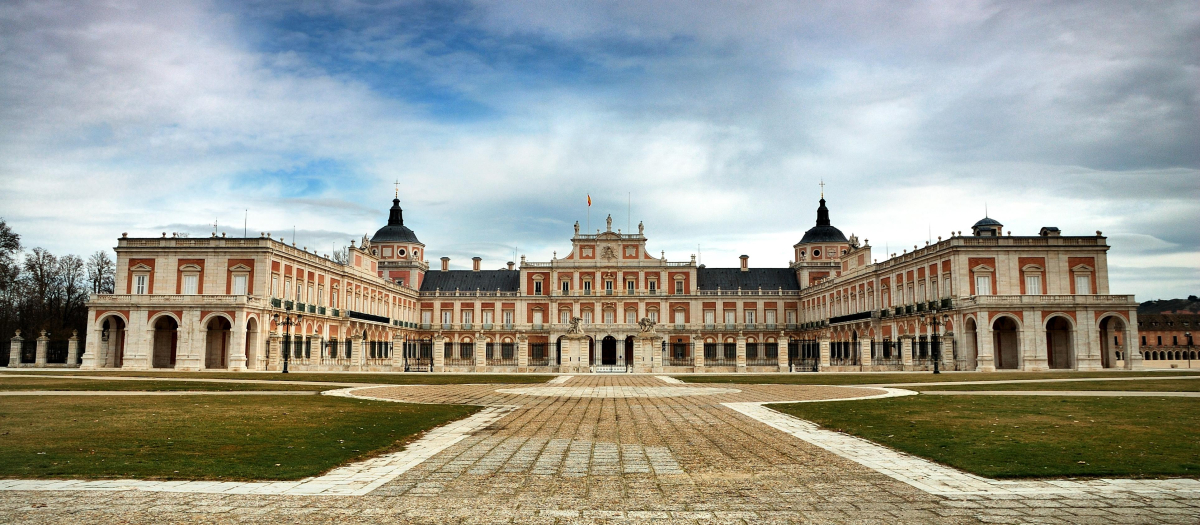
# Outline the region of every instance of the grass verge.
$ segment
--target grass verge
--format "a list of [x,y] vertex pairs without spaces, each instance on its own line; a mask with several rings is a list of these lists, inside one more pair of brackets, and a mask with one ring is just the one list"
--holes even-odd
[[861,384],[886,385],[909,383],[925,383],[967,381],[1002,381],[1044,379],[1090,378],[1117,377],[1168,377],[1172,375],[1200,375],[1193,371],[1150,372],[1146,371],[1117,371],[1083,372],[1066,371],[1062,372],[957,372],[934,375],[930,372],[918,373],[883,373],[877,372],[855,373],[798,373],[738,375],[680,375],[675,377],[689,383],[775,384],[857,385]]
[[18,369],[4,373],[34,375],[40,374],[59,375],[133,377],[158,378],[197,378],[256,380],[353,383],[415,385],[476,384],[522,384],[543,383],[555,377],[554,375],[501,374],[448,374],[414,373],[397,374],[387,373],[362,373],[294,372],[287,374],[276,372],[177,372],[172,370],[130,371],[119,370],[105,371],[78,371],[48,370],[44,372],[23,371]]
[[1069,381],[1042,383],[1008,383],[961,385],[934,385],[908,387],[909,389],[921,391],[942,391],[947,390],[962,391],[967,390],[976,391],[1125,391],[1166,392],[1200,392],[1200,379],[1162,379],[1164,380],[1094,381]]
[[18,377],[0,376],[0,391],[191,391],[311,391],[330,390],[337,387],[300,384],[292,384],[285,382],[261,383],[222,383],[191,381],[117,380],[105,380],[22,376]]
[[1176,398],[975,397],[911,396],[876,400],[770,405],[776,409],[836,431],[842,431],[979,475],[997,478],[1103,476],[1142,477],[1200,475],[1200,399]]
[[320,396],[209,397],[205,396],[57,397],[7,398],[0,405],[0,476],[22,478],[117,478],[213,480],[291,480],[317,475],[336,466],[401,448],[406,441],[423,431],[473,413],[480,408],[457,405],[420,405]]

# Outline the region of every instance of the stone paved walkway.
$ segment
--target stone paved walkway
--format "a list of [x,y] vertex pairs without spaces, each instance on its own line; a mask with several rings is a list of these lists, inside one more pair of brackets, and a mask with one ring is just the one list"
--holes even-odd
[[[354,390],[359,395],[422,403],[450,402],[515,407],[508,415],[466,436],[363,496],[324,496],[164,493],[136,491],[0,491],[0,519],[33,523],[94,522],[154,523],[172,521],[291,523],[299,522],[564,523],[656,520],[693,523],[794,522],[819,523],[1195,523],[1200,521],[1200,494],[1183,491],[1040,492],[936,495],[800,438],[731,407],[760,406],[764,402],[832,399],[880,395],[874,388],[778,385],[730,385],[721,392],[681,391],[714,387],[679,385],[647,376],[579,376],[550,385],[469,385],[369,387]],[[525,395],[528,388],[560,388],[557,395]]]

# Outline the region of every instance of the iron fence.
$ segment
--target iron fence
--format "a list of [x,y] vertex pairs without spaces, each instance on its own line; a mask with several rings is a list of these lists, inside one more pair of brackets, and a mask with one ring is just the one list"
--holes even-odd
[[529,366],[549,366],[550,362],[546,343],[529,343]]
[[[691,352],[691,345],[687,343],[670,343],[668,357],[666,360],[669,366],[692,366],[694,363]],[[664,349],[668,346],[664,341]]]
[[474,343],[464,343],[446,343],[444,355],[446,366],[472,366],[475,364],[474,353]]

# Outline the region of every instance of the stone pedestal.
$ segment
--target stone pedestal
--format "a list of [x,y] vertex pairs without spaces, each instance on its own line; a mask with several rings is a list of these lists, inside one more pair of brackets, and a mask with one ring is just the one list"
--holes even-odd
[[439,334],[433,340],[433,345],[432,368],[434,372],[443,372],[445,369],[445,338]]
[[68,350],[66,364],[67,367],[79,367],[79,340],[77,331],[73,330],[70,338],[68,342]]
[[363,338],[359,335],[353,335],[349,338],[351,342],[350,361],[352,368],[358,371],[362,371],[364,367],[366,356],[364,351]]
[[742,373],[746,372],[746,339],[744,335],[739,334],[736,340],[737,349],[736,360],[736,371]]
[[47,361],[47,355],[49,339],[46,331],[42,330],[37,340],[36,353],[34,366],[40,368],[45,368]]
[[[516,350],[517,354],[517,363],[518,369],[523,370],[529,368],[529,348],[528,337],[522,334],[517,337],[518,342]],[[547,347],[547,352],[550,352]]]
[[267,343],[268,347],[267,349],[266,370],[271,371],[278,371],[282,369],[282,344],[281,346],[282,336],[278,333],[273,332],[269,334]]
[[21,336],[21,331],[17,330],[14,337],[10,340],[10,357],[8,365],[9,368],[16,368],[20,367],[20,358],[21,348],[24,340]]
[[[993,372],[996,370],[995,366],[993,336],[990,322],[986,321],[977,323],[978,329],[978,334],[976,344],[978,350],[976,370],[980,372]],[[981,313],[980,318],[985,317]]]
[[873,359],[871,353],[871,345],[872,341],[869,339],[859,341],[860,363],[865,368],[873,366]]
[[787,337],[784,332],[781,331],[777,339],[777,354],[778,368],[779,372],[788,372],[789,370],[788,351],[789,353],[788,345],[789,345]]
[[821,337],[819,340],[819,363],[822,370],[826,370],[830,365],[830,339],[827,337]]
[[913,370],[914,366],[913,357],[913,348],[914,338],[910,335],[903,335],[900,336],[902,368],[904,371]]
[[393,336],[392,343],[392,352],[390,357],[391,371],[403,371],[404,367],[405,357],[407,350],[405,346],[405,339],[398,333]]
[[560,370],[567,373],[586,372],[589,365],[586,361],[586,350],[583,348],[586,344],[586,336],[579,334],[568,334],[564,336],[564,344],[562,362],[560,365]]
[[[487,365],[486,342],[480,334],[475,334],[474,344],[473,346],[475,369],[477,371],[484,371]],[[499,350],[497,343],[493,343],[494,350],[498,352]]]

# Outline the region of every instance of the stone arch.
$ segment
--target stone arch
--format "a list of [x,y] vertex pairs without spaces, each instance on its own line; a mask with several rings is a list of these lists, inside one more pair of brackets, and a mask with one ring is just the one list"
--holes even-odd
[[992,321],[993,350],[996,369],[1019,369],[1021,364],[1020,339],[1021,330],[1019,320],[1012,315],[1002,314],[996,316]]
[[205,331],[205,346],[204,369],[220,369],[227,368],[229,360],[228,351],[231,346],[230,342],[232,324],[226,315],[215,315],[209,317],[208,321],[204,323]]
[[1102,316],[1097,323],[1100,334],[1101,346],[1101,367],[1106,368],[1120,368],[1128,359],[1129,344],[1127,330],[1128,325],[1124,317],[1114,313],[1110,313]]
[[155,316],[150,324],[153,334],[152,341],[151,368],[174,368],[176,363],[179,332],[179,321],[173,314],[164,313]]
[[600,364],[605,365],[617,365],[617,350],[616,339],[611,335],[607,335],[602,339]]
[[250,368],[257,359],[258,355],[259,325],[257,317],[251,316],[247,318],[245,328],[245,353],[247,368]]
[[101,316],[96,324],[98,335],[93,339],[99,342],[97,346],[96,368],[119,368],[123,367],[123,362],[128,331],[128,320],[118,312],[110,312]]
[[1074,332],[1075,326],[1072,318],[1064,314],[1053,314],[1045,319],[1047,364],[1050,369],[1071,369],[1075,367]]

